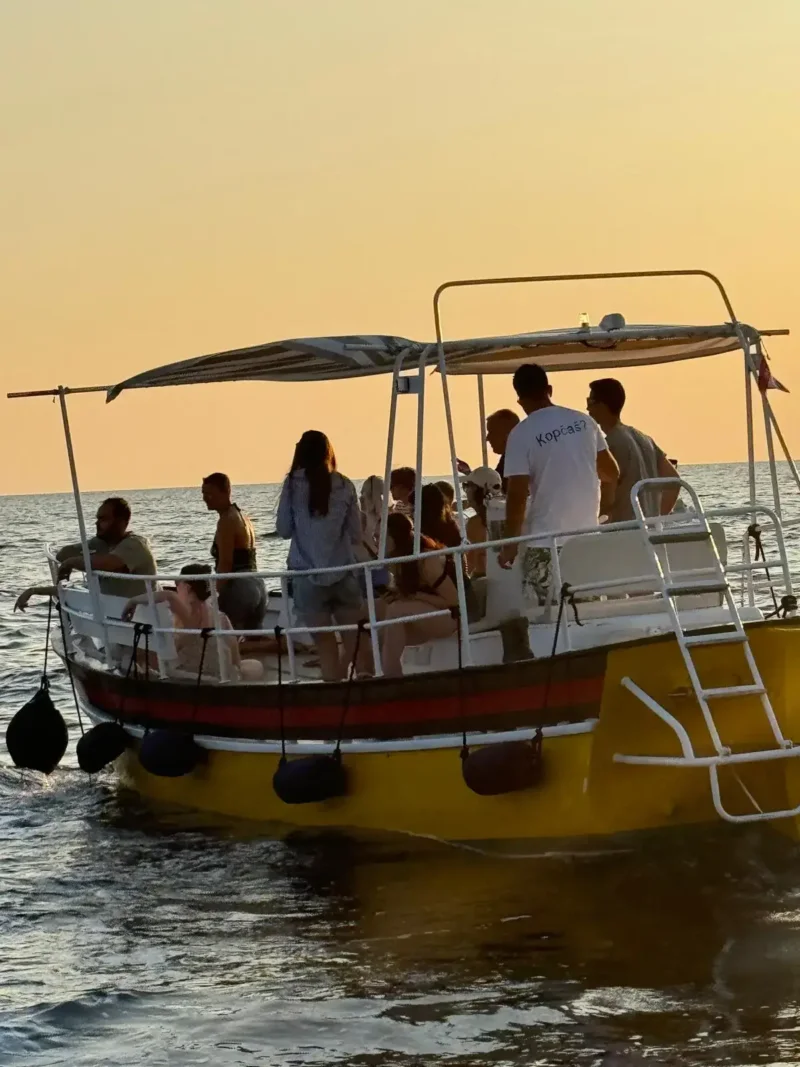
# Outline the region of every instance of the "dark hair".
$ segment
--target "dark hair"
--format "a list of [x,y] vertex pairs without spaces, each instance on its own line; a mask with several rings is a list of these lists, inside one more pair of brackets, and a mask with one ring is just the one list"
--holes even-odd
[[335,453],[329,440],[325,434],[317,430],[310,430],[304,432],[297,444],[289,473],[290,477],[298,470],[303,470],[307,479],[309,492],[308,498],[309,514],[323,516],[328,514],[332,482],[332,474],[336,469]]
[[[414,554],[414,528],[411,519],[403,513],[393,512],[387,518],[387,536],[391,538],[394,546],[392,556],[401,557]],[[395,579],[397,588],[403,596],[413,596],[420,590],[422,583],[420,560],[412,560],[398,565]],[[444,547],[425,535],[420,537],[420,551],[424,552]]]
[[626,401],[626,394],[622,383],[612,378],[606,378],[590,382],[590,394],[596,401],[604,404],[613,415],[619,416]]
[[410,467],[400,467],[391,471],[390,478],[390,489],[395,485],[400,486],[410,491],[415,490],[416,480],[416,473],[414,469]]
[[230,479],[226,474],[219,472],[215,472],[203,478],[203,485],[210,485],[222,492],[227,494],[231,494],[231,483]]
[[101,506],[107,506],[111,508],[114,518],[124,521],[126,525],[130,522],[131,514],[131,508],[125,499],[121,497],[115,496],[107,498],[103,501]]
[[513,385],[518,397],[538,398],[546,394],[549,384],[546,372],[542,367],[534,363],[527,363],[518,367],[513,376]]
[[420,524],[422,534],[447,547],[456,547],[462,543],[461,533],[458,524],[453,517],[443,492],[435,482],[421,487],[421,501]]
[[[209,599],[211,594],[211,584],[209,580],[196,579],[189,583],[194,594],[201,601],[205,601]],[[180,574],[187,576],[195,575],[202,576],[211,574],[211,566],[204,564],[188,564],[181,568]]]
[[452,484],[445,480],[441,480],[434,483],[441,491],[447,504],[451,507],[455,500],[455,490]]

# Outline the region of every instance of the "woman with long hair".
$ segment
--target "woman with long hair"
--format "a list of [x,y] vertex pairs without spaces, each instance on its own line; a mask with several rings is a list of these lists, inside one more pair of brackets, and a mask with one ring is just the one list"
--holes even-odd
[[[452,635],[457,629],[456,617],[450,613],[458,602],[454,565],[450,556],[432,556],[425,559],[408,561],[390,566],[394,579],[394,590],[381,601],[380,614],[383,619],[401,618],[405,616],[447,610],[448,614],[410,622],[395,624],[381,628],[380,644],[382,667],[385,676],[402,676],[402,655],[406,646]],[[397,558],[414,554],[414,527],[409,517],[400,513],[392,513],[387,520],[387,556]],[[421,552],[429,552],[444,546],[423,534],[420,544]]]
[[[338,472],[333,448],[326,435],[319,431],[309,430],[304,433],[297,444],[289,473],[284,480],[276,518],[276,528],[279,536],[291,540],[288,557],[289,570],[306,571],[336,567],[342,568],[332,573],[300,575],[292,579],[294,607],[303,624],[310,628],[357,623],[366,614],[356,574],[345,569],[355,562],[355,552],[362,539],[361,519],[354,484]],[[356,631],[345,631],[341,636],[344,655],[340,656],[335,632],[312,633],[324,680],[333,681],[345,677],[355,649]]]
[[456,547],[462,543],[461,531],[457,522],[453,516],[450,505],[443,491],[437,483],[423,485],[421,492],[421,507],[420,526],[421,534],[446,547]]

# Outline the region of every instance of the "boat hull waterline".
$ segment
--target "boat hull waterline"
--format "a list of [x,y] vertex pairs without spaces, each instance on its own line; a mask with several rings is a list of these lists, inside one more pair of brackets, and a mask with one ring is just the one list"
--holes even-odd
[[[557,657],[548,695],[544,693],[546,661],[515,665],[511,685],[507,666],[494,675],[505,680],[494,694],[486,687],[494,668],[464,670],[460,694],[451,675],[447,686],[436,676],[422,676],[417,698],[413,722],[407,692],[395,701],[360,701],[355,694],[393,692],[387,680],[353,691],[353,706],[344,722],[342,756],[348,775],[348,794],[321,802],[286,805],[273,790],[272,779],[281,757],[275,706],[254,713],[254,699],[265,700],[263,689],[238,707],[261,728],[220,727],[219,708],[229,716],[236,698],[231,686],[205,690],[203,708],[192,705],[191,687],[164,683],[130,683],[84,668],[77,678],[83,701],[95,721],[118,717],[134,737],[131,748],[116,762],[122,782],[150,800],[230,817],[308,827],[336,827],[401,832],[458,841],[575,838],[717,821],[707,766],[630,765],[616,760],[619,755],[681,757],[676,734],[620,683],[629,677],[682,724],[698,757],[714,757],[714,750],[674,635],[665,635],[604,650]],[[488,797],[471,792],[462,778],[462,728],[467,729],[471,746],[526,728],[525,737],[544,724],[542,780],[535,787]],[[800,690],[794,683],[800,649],[800,620],[757,624],[747,629],[750,642],[784,736],[800,741]],[[722,805],[732,814],[752,812],[752,797],[764,812],[800,806],[800,759],[784,758],[719,766]],[[298,751],[333,751],[336,733],[334,714],[341,716],[341,686],[285,688],[285,694],[302,692],[303,708],[284,708],[284,726],[291,760]],[[194,730],[197,741],[208,748],[207,759],[186,776],[170,778],[148,774],[138,759],[138,739],[146,729]],[[734,753],[775,750],[775,740],[755,696],[745,694],[719,702],[714,717],[724,744]],[[703,684],[710,688],[742,684],[747,674],[743,655],[735,646],[711,645],[694,653]],[[792,817],[766,823],[782,832],[798,837],[800,822]],[[388,719],[394,740],[375,739],[380,718]],[[518,707],[529,674],[528,710]],[[156,694],[167,689],[176,697],[172,707]],[[474,696],[469,714],[463,713],[467,691]],[[308,692],[315,692],[316,711],[309,713]],[[308,728],[309,714],[316,719],[314,733]],[[149,698],[141,693],[143,684],[152,686]]]

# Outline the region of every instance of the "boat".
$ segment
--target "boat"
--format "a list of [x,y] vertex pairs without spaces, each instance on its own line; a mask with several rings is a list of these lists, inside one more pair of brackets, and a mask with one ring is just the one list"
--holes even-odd
[[[796,696],[800,634],[776,462],[776,440],[799,490],[800,480],[768,397],[772,379],[764,339],[789,331],[756,329],[737,319],[721,281],[708,271],[662,271],[460,280],[442,284],[433,296],[435,341],[360,335],[280,341],[172,363],[111,386],[65,387],[13,395],[58,397],[87,572],[79,581],[59,582],[52,646],[68,667],[80,713],[91,725],[79,742],[80,765],[91,771],[113,764],[122,783],[155,802],[272,824],[397,832],[455,841],[578,840],[722,821],[731,824],[766,823],[790,837],[800,833],[800,703]],[[255,682],[229,676],[221,651],[221,630],[200,634],[220,667],[213,678],[178,669],[170,612],[150,598],[129,623],[121,621],[121,599],[103,595],[91,569],[67,406],[71,393],[97,392],[122,405],[129,390],[241,381],[310,382],[384,374],[392,391],[385,464],[387,486],[393,462],[397,405],[417,404],[416,484],[421,484],[425,390],[442,388],[454,485],[460,482],[448,381],[466,374],[476,379],[484,463],[484,378],[535,360],[550,373],[663,364],[713,356],[743,369],[749,474],[741,502],[707,509],[689,481],[677,479],[689,509],[657,518],[645,517],[640,497],[676,480],[650,479],[632,487],[635,520],[549,535],[553,574],[552,602],[543,607],[525,602],[518,571],[499,567],[503,517],[491,525],[487,553],[487,615],[469,624],[462,568],[456,567],[460,621],[455,635],[405,650],[402,678],[382,677],[375,599],[367,571],[384,563],[385,541],[376,560],[355,565],[365,573],[368,615],[355,629],[372,647],[376,676],[325,683],[298,651],[310,633],[293,619],[290,570],[260,572],[272,589],[271,612],[258,636],[279,638],[262,657],[264,676]],[[726,310],[724,322],[704,325],[628,325],[620,315],[607,316],[599,325],[450,341],[443,338],[441,299],[455,288],[696,275],[714,284]],[[762,413],[773,498],[766,504],[756,494],[755,431],[757,405]],[[139,576],[150,592],[180,575]],[[217,621],[216,580],[234,575],[212,575],[212,608]],[[47,557],[55,582],[57,569],[52,546]],[[464,506],[457,493],[456,505],[463,530]],[[421,558],[417,509],[415,555]]]

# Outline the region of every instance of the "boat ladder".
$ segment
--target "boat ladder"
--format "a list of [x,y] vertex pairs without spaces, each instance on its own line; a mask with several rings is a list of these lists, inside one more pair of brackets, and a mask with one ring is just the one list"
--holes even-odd
[[[799,756],[800,748],[783,736],[749,642],[705,513],[695,491],[681,479],[659,478],[640,481],[631,491],[634,512],[647,548],[652,555],[657,584],[662,596],[698,703],[716,754],[711,756],[700,756],[695,753],[688,732],[679,720],[627,676],[620,684],[674,731],[681,748],[681,757],[614,754],[615,762],[632,764],[708,768],[712,798],[716,812],[725,821],[739,823],[753,822],[800,815],[800,804],[794,809],[763,811],[734,770],[734,774],[754,809],[752,813],[732,814],[722,804],[719,780],[719,766],[762,762]],[[723,743],[711,708],[717,701],[748,696],[758,701],[775,741],[775,747],[735,753]],[[751,679],[744,684],[707,688],[702,685],[693,656],[694,649],[719,644],[741,646]],[[639,495],[644,491],[674,486],[677,481],[691,499],[695,514],[690,523],[680,524],[645,518]],[[727,609],[724,629],[706,632],[685,630],[676,603],[682,597],[719,593]],[[668,545],[700,541],[708,546],[708,563],[702,570],[674,572],[670,569]]]

